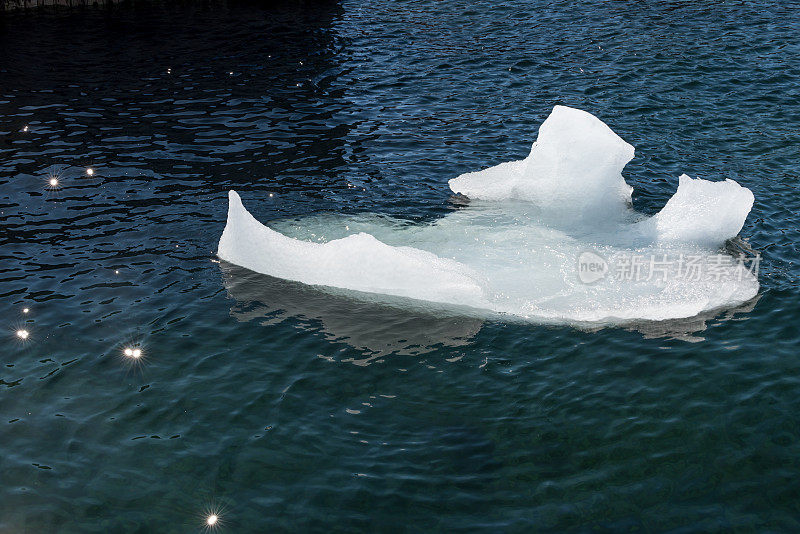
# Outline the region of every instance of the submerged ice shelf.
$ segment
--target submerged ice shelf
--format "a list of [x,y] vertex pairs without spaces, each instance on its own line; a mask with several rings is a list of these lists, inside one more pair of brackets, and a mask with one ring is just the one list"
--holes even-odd
[[[713,182],[681,176],[677,191],[658,214],[648,218],[630,209],[631,191],[620,172],[633,157],[634,149],[593,114],[557,105],[542,126],[528,158],[456,177],[448,182],[452,191],[470,197],[470,203],[431,224],[410,225],[377,216],[324,215],[305,218],[299,226],[279,221],[267,228],[246,211],[237,192],[230,191],[227,224],[219,242],[218,255],[222,260],[271,276],[326,287],[466,307],[476,314],[502,313],[541,322],[592,322],[607,323],[692,317],[705,311],[740,305],[757,295],[759,285],[749,266],[720,251],[725,242],[739,233],[753,204],[753,193],[730,180]],[[325,236],[322,243],[303,239],[304,232]]]

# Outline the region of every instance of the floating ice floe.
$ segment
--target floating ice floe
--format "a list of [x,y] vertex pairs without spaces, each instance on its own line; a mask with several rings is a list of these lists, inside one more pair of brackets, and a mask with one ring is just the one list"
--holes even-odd
[[[432,223],[416,225],[375,215],[323,215],[304,218],[301,222],[276,221],[268,228],[248,213],[236,192],[230,191],[227,224],[219,242],[218,256],[223,260],[260,273],[312,285],[349,290],[358,298],[399,298],[397,305],[431,302],[479,315],[501,314],[539,322],[595,323],[603,324],[692,317],[704,312],[737,306],[754,298],[759,288],[752,259],[745,262],[723,251],[726,241],[738,235],[753,204],[753,194],[733,181],[713,182],[681,176],[677,191],[660,212],[649,218],[631,209],[631,190],[620,173],[634,155],[634,149],[593,114],[557,105],[542,126],[527,158],[459,176],[449,181],[452,191],[470,198],[469,204]],[[324,236],[319,243],[308,239],[311,235]]]

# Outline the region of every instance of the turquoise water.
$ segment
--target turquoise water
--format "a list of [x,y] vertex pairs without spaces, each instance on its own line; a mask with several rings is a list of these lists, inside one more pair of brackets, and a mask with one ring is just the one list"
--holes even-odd
[[[800,526],[800,390],[798,273],[800,124],[800,7],[780,2],[473,3],[448,1],[293,3],[267,9],[249,3],[144,5],[3,14],[0,21],[0,296],[6,334],[0,343],[0,532],[202,532],[208,514],[218,513],[220,532],[308,531],[331,532],[796,531]],[[446,182],[460,173],[526,156],[538,126],[556,103],[597,114],[638,150],[625,172],[638,211],[655,214],[674,192],[680,172],[712,180],[731,178],[752,190],[757,200],[740,236],[762,255],[759,298],[742,308],[689,320],[590,330],[478,319],[453,312],[391,308],[252,273],[214,261],[231,187],[262,222],[328,212],[377,213],[423,224],[457,209]],[[135,364],[122,352],[140,346],[144,356]],[[58,188],[48,189],[48,175],[58,175]]]

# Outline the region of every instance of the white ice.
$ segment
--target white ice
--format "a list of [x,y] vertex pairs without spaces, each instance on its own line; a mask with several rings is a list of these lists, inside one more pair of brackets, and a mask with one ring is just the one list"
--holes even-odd
[[[753,204],[753,193],[730,180],[715,182],[680,176],[677,192],[657,215],[647,218],[630,209],[631,190],[620,173],[635,151],[599,119],[583,111],[557,105],[542,126],[528,158],[460,176],[449,181],[451,189],[470,198],[469,204],[430,224],[413,224],[374,215],[328,215],[308,217],[300,221],[275,221],[270,229],[248,214],[236,192],[230,191],[228,220],[217,250],[221,259],[257,272],[314,285],[465,307],[480,315],[503,314],[538,322],[607,323],[692,317],[706,311],[736,306],[753,298],[759,292],[756,277],[720,250],[726,241],[739,233]],[[608,266],[605,275],[589,283],[579,273],[579,258],[586,258],[599,257]],[[638,275],[628,264],[657,262]],[[686,261],[702,265],[700,274],[687,270]]]

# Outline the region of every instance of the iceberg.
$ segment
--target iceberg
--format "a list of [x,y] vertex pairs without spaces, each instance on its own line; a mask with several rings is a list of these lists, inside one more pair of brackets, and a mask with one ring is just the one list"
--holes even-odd
[[698,179],[693,179],[684,174],[679,177],[678,189],[660,212],[646,222],[641,226],[650,226],[650,232],[662,242],[682,242],[702,244],[708,247],[713,247],[739,234],[754,202],[754,196],[750,190],[729,179],[722,182],[714,182]]
[[658,214],[648,218],[631,208],[631,189],[622,176],[623,167],[633,158],[634,149],[597,117],[580,110],[557,105],[542,126],[529,154],[524,160],[509,162],[451,179],[449,189],[470,199],[468,203],[432,223],[413,225],[382,216],[325,214],[307,217],[298,222],[276,221],[265,227],[245,209],[238,194],[230,190],[227,222],[217,250],[219,259],[265,275],[319,287],[322,291],[348,290],[353,298],[387,300],[400,307],[425,302],[460,309],[460,313],[540,322],[596,325],[687,318],[712,311],[740,306],[757,296],[759,287],[754,267],[723,251],[724,244],[738,235],[753,204],[753,193],[731,180],[716,182],[680,176],[677,191]]
[[477,273],[465,265],[451,259],[441,258],[430,252],[407,246],[389,246],[367,233],[362,232],[324,243],[317,243],[293,239],[261,224],[244,208],[238,193],[230,191],[227,223],[218,247],[218,255],[221,259],[260,273],[308,284],[344,288],[358,291],[457,304],[477,305],[481,300],[482,288],[476,283]]
[[567,209],[582,219],[609,216],[616,218],[631,202],[632,189],[624,180],[621,173],[623,168],[634,156],[634,147],[623,140],[598,118],[584,111],[557,105],[540,128],[538,136],[525,160],[505,163],[477,172],[467,173],[450,180],[449,185],[453,192],[462,194],[472,199],[499,201],[516,199],[536,203],[538,207],[547,211]]

